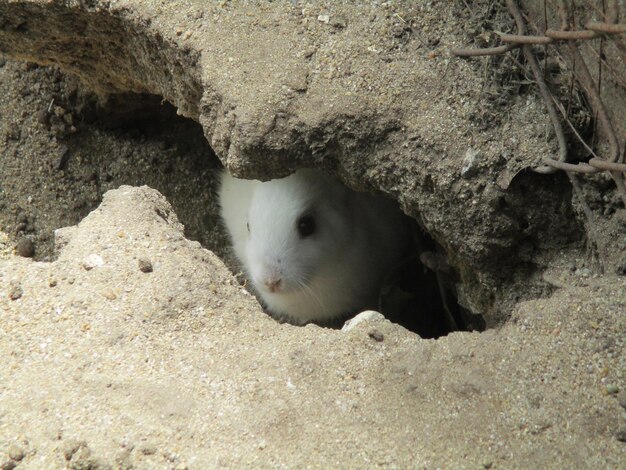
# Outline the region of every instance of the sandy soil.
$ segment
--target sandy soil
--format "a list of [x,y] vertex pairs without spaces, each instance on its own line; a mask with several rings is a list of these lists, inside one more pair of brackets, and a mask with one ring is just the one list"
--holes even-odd
[[[607,174],[580,180],[592,217],[588,218],[564,175],[542,176],[526,170],[556,148],[541,102],[513,59],[451,60],[448,49],[468,44],[491,45],[490,31],[509,29],[512,20],[491,0],[460,3],[385,2],[352,8],[333,2],[304,4],[269,2],[259,9],[233,2],[175,4],[158,0],[80,3],[0,0],[0,45],[25,58],[57,62],[79,74],[83,80],[54,68],[0,58],[0,468],[129,468],[198,469],[213,467],[625,468],[626,459],[626,213]],[[489,328],[483,333],[458,332],[431,341],[388,321],[366,321],[350,331],[279,324],[267,317],[216,254],[236,271],[219,224],[213,179],[222,161],[236,172],[267,177],[304,163],[322,166],[356,187],[380,190],[398,199],[451,270],[447,282],[465,309],[483,315]],[[583,122],[589,112],[571,105]]]
[[182,237],[182,227],[166,201],[152,189],[125,187],[106,193],[103,204],[76,227],[61,230],[57,237],[62,248],[58,259],[50,264],[12,256],[0,263],[0,356],[4,358],[0,372],[0,453],[25,468],[146,468],[386,466],[440,468],[622,468],[626,460],[624,437],[624,368],[626,280],[582,275],[557,270],[549,275],[551,283],[563,285],[551,299],[521,302],[508,325],[482,333],[455,333],[436,341],[423,339],[387,321],[362,323],[350,332],[278,324],[268,318],[213,254]]
[[[51,135],[70,149],[71,142],[93,138],[91,149],[108,149],[107,167],[89,164],[95,152],[86,153],[76,169],[94,170],[96,183],[111,177],[114,182],[133,172],[160,172],[173,154],[151,159],[161,135],[148,132],[158,127],[146,116],[157,112],[162,99],[174,105],[177,112],[201,124],[204,137],[223,164],[236,175],[263,178],[278,177],[300,166],[322,167],[356,189],[379,191],[396,199],[433,242],[432,246],[455,271],[447,282],[465,309],[481,316],[492,327],[508,317],[516,301],[549,294],[552,289],[535,274],[554,262],[569,245],[580,251],[584,223],[572,208],[571,186],[564,174],[542,175],[528,171],[545,155],[553,155],[558,148],[541,99],[528,84],[527,73],[514,55],[474,61],[452,57],[451,49],[471,44],[478,46],[492,44],[498,37],[491,31],[509,31],[514,23],[502,6],[489,0],[474,0],[471,7],[465,2],[394,2],[349,4],[336,2],[288,3],[269,2],[177,3],[160,0],[99,1],[85,4],[68,1],[22,0],[10,3],[0,0],[5,26],[0,31],[0,49],[19,59],[46,64],[53,63],[79,76],[85,87],[102,95],[116,93],[103,107],[83,102],[81,87],[61,82],[46,96],[36,92],[26,99],[44,98],[31,116],[6,117],[13,123],[7,135],[37,119],[50,122]],[[131,127],[144,114],[144,123],[134,144],[128,143],[136,160],[117,147],[115,140],[89,131],[90,123],[104,122],[104,126]],[[201,191],[186,201],[203,201],[204,185],[191,178],[177,184]],[[68,156],[51,146],[48,157],[61,164]],[[183,156],[186,139],[180,135],[174,154]],[[30,82],[23,76],[22,91],[29,95]],[[47,109],[53,98],[62,109]],[[605,265],[614,262],[613,256],[603,256]],[[189,144],[200,153],[206,145]],[[84,194],[89,206],[93,193]],[[177,208],[191,231],[186,215]],[[14,109],[24,110],[19,99]],[[22,145],[9,138],[9,146]],[[86,141],[74,151],[80,153]]]

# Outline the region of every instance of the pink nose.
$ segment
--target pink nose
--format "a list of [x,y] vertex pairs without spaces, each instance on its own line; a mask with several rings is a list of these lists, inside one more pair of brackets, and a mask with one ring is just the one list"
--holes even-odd
[[269,278],[264,280],[264,283],[268,290],[273,293],[279,290],[281,282],[280,278],[277,279],[273,278]]

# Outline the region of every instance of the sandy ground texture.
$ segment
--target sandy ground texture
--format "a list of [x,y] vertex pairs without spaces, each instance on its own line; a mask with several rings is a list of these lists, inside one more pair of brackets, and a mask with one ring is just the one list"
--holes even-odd
[[[450,48],[495,46],[498,31],[513,32],[513,22],[500,3],[487,0],[456,2],[256,2],[0,0],[0,83],[0,468],[133,468],[196,469],[218,467],[624,468],[626,464],[626,212],[608,175],[579,178],[584,206],[564,174],[540,175],[527,169],[558,150],[544,107],[517,55],[471,60],[452,58]],[[490,329],[482,333],[457,333],[429,341],[387,321],[365,321],[350,331],[279,324],[268,318],[215,254],[230,261],[218,220],[214,181],[221,164],[248,176],[277,176],[301,164],[323,167],[357,188],[377,189],[394,197],[421,226],[427,246],[444,259],[440,271],[464,308],[483,316]],[[593,132],[591,117],[579,92],[570,94],[568,62],[548,56],[552,92],[572,98],[565,103],[581,134]],[[620,87],[604,92],[609,111],[622,113],[626,96]],[[598,9],[581,9],[580,22]],[[604,87],[615,70],[604,68]],[[583,156],[572,139],[572,157]]]
[[626,385],[624,374],[626,283],[624,278],[582,278],[561,270],[551,273],[552,282],[565,286],[549,299],[520,303],[508,325],[482,333],[455,333],[436,341],[423,339],[386,320],[363,322],[349,332],[278,324],[265,315],[213,254],[184,238],[181,226],[166,200],[153,189],[124,186],[105,195],[102,205],[74,227],[58,230],[59,259],[49,264],[11,256],[0,261],[0,447],[3,468],[93,468],[317,467],[536,468],[622,468],[626,462],[624,405]]
[[[114,123],[129,100],[146,113],[162,100],[171,103],[178,113],[199,123],[207,142],[224,165],[237,175],[269,179],[303,166],[322,167],[356,189],[378,190],[398,200],[404,211],[418,221],[456,273],[451,280],[463,306],[494,326],[507,317],[516,301],[544,295],[551,287],[535,281],[535,271],[543,269],[569,243],[581,241],[580,220],[572,213],[571,190],[564,174],[542,175],[526,170],[540,163],[543,155],[556,155],[558,147],[543,104],[518,57],[506,56],[472,60],[453,57],[450,51],[456,47],[493,45],[498,37],[493,31],[514,31],[513,21],[501,4],[488,0],[465,2],[301,2],[215,2],[152,0],[129,0],[77,2],[70,0],[0,0],[0,51],[16,59],[55,65],[82,78],[83,88],[122,96],[108,110]],[[144,174],[165,165],[159,150],[156,163],[142,156],[143,141],[132,147],[133,158],[110,149],[108,169],[89,164],[95,152],[80,151],[85,125],[95,118],[81,99],[80,87],[60,85],[52,90],[40,83],[41,91],[31,90],[27,100],[42,99],[33,115],[17,118],[12,126],[19,128],[27,121],[43,121],[59,134],[56,139],[69,150],[70,167],[79,157],[99,176],[87,184],[104,186],[107,174],[117,181],[138,162]],[[51,137],[44,137],[56,161],[63,162],[63,146],[57,151]],[[610,271],[621,260],[599,251]],[[95,138],[97,154],[111,144],[111,139]],[[21,141],[10,127],[9,146]],[[86,197],[85,209],[92,204],[93,189]],[[170,158],[184,154],[176,144]],[[573,115],[580,106],[566,102]],[[186,200],[198,201],[202,193]]]

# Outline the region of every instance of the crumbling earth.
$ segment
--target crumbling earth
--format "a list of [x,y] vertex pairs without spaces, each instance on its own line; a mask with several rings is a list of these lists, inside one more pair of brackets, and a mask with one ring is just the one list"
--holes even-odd
[[[559,269],[551,273],[552,282],[565,286],[550,298],[520,303],[507,325],[481,333],[455,333],[438,340],[425,340],[386,320],[361,323],[349,332],[313,326],[299,327],[273,322],[212,253],[183,237],[182,228],[168,203],[153,189],[124,186],[105,195],[103,203],[76,226],[58,231],[60,257],[50,264],[12,256],[0,263],[1,358],[0,405],[0,448],[6,463],[18,451],[25,468],[180,468],[285,466],[290,467],[377,466],[467,468],[547,467],[556,468],[620,468],[624,462],[624,410],[617,401],[623,402],[626,282],[579,276]],[[146,262],[152,266],[152,272],[141,271]]]
[[[541,102],[529,86],[510,87],[517,70],[495,79],[486,62],[451,59],[448,49],[467,44],[484,30],[505,29],[510,20],[489,2],[473,2],[473,15],[467,15],[467,2],[403,2],[353,6],[332,3],[200,4],[129,0],[114,2],[0,2],[0,50],[27,63],[0,58],[0,266],[0,422],[0,464],[5,468],[181,468],[284,466],[505,467],[621,468],[626,459],[625,277],[616,275],[626,263],[626,213],[605,174],[581,183],[596,224],[589,224],[564,175],[540,176],[527,169],[556,148]],[[303,165],[321,166],[355,188],[377,190],[393,197],[416,219],[434,250],[445,259],[461,306],[484,317],[489,329],[482,333],[457,333],[429,341],[387,321],[365,321],[351,331],[282,325],[268,318],[210,249],[236,270],[219,227],[213,177],[223,163],[237,174],[267,178]],[[32,62],[60,64],[67,72]]]

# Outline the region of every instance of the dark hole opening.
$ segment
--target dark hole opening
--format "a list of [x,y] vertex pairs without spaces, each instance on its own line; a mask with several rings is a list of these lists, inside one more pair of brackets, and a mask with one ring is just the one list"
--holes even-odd
[[[107,182],[106,188],[100,188],[102,193],[121,184],[146,185],[158,190],[168,199],[177,215],[185,227],[185,236],[199,243],[222,256],[225,237],[218,229],[220,225],[214,175],[221,170],[221,164],[206,140],[200,125],[194,121],[178,115],[175,107],[156,96],[146,95],[125,95],[111,98],[104,106],[93,106],[85,109],[81,117],[84,122],[122,143],[122,151],[117,153],[117,157],[107,162],[91,161],[97,165],[95,180]],[[72,148],[76,148],[82,142],[72,142]]]
[[[380,309],[391,320],[418,334],[424,338],[438,338],[454,331],[483,331],[486,326],[482,315],[476,315],[459,305],[454,284],[458,281],[455,271],[446,263],[443,251],[429,235],[414,223],[414,242],[413,253],[402,266],[398,269],[393,283],[383,288],[380,298]],[[399,305],[394,303],[399,299]]]
[[[104,104],[90,93],[83,90],[76,80],[51,68],[8,61],[0,71],[0,79],[5,80],[7,99],[11,101],[14,114],[5,117],[9,127],[4,133],[7,137],[2,157],[3,168],[0,172],[0,225],[18,244],[25,239],[33,249],[22,256],[32,256],[39,261],[54,261],[54,232],[57,228],[75,225],[100,204],[104,193],[125,184],[135,186],[147,185],[160,191],[170,202],[186,230],[185,235],[215,251],[224,244],[215,228],[219,221],[212,182],[221,165],[204,137],[201,125],[177,115],[176,109],[158,96],[129,94],[112,97]],[[30,93],[32,82],[39,85],[39,94]],[[20,129],[33,129],[28,133]]]
[[[26,70],[40,83],[52,83],[50,91],[44,88],[38,101],[24,104],[33,109],[31,126],[36,125],[55,142],[56,149],[44,148],[37,154],[22,156],[18,137],[4,156],[7,167],[15,166],[15,174],[8,172],[2,176],[8,178],[0,201],[5,209],[0,215],[0,223],[18,240],[26,237],[34,242],[35,258],[39,260],[53,260],[54,229],[75,224],[100,204],[104,192],[124,184],[150,186],[163,193],[186,228],[186,236],[199,242],[229,261],[228,239],[221,226],[215,185],[217,181],[215,174],[222,167],[206,141],[199,124],[177,115],[175,108],[158,96],[128,95],[113,97],[105,104],[99,103],[94,97],[84,96],[73,82],[52,69],[29,66]],[[469,316],[458,306],[454,292],[454,280],[450,273],[438,274],[424,266],[418,256],[425,251],[437,252],[435,244],[426,234],[420,233],[420,246],[398,271],[381,296],[380,308],[390,319],[427,338],[438,337],[456,329],[482,329],[480,322],[468,321]],[[21,204],[24,188],[41,187],[27,207]],[[38,173],[19,169],[21,164],[39,167]]]

